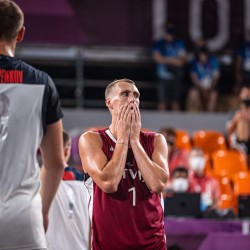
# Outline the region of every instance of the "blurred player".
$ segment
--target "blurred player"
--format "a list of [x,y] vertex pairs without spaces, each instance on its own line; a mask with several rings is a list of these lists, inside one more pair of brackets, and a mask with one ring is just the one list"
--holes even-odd
[[64,180],[72,180],[83,181],[84,179],[84,174],[68,164],[71,154],[71,146],[72,142],[69,133],[65,130],[63,130],[63,140],[64,154],[64,158],[66,166],[64,170],[63,179]]

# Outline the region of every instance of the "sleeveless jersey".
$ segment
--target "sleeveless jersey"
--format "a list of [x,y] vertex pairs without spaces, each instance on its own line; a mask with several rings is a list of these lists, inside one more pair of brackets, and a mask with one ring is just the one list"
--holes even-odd
[[62,116],[57,91],[50,77],[45,73],[34,68],[20,60],[11,57],[0,55],[0,250],[13,250],[46,249],[45,235],[43,227],[43,223],[40,192],[40,171],[36,157],[38,148],[40,144],[47,125],[57,122]]
[[[162,196],[151,192],[148,188],[137,166],[132,150],[129,148],[125,167],[117,192],[109,194],[104,192],[93,182],[92,213],[92,231],[93,235],[92,242],[93,250],[121,250],[126,249],[137,250],[141,249],[156,250],[161,250],[166,249],[166,244],[163,218],[164,220],[162,203],[161,202]],[[116,140],[108,129],[97,130],[102,139],[103,144],[102,149],[109,161],[112,156],[116,144]],[[144,149],[151,159],[155,134],[147,132],[141,132],[140,137],[140,141]]]

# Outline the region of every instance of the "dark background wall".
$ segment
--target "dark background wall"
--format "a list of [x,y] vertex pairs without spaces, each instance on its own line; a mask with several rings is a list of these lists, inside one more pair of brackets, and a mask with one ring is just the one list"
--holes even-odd
[[[155,29],[162,29],[165,27],[157,27],[153,26],[154,21],[163,13],[165,19],[173,21],[177,25],[179,37],[185,41],[189,49],[193,49],[193,44],[191,32],[190,22],[192,14],[191,10],[201,2],[199,16],[197,16],[201,22],[202,35],[207,39],[211,39],[221,32],[226,30],[228,25],[229,30],[225,43],[221,44],[219,50],[234,49],[239,45],[244,37],[247,24],[246,17],[247,13],[246,9],[247,5],[245,0],[206,0],[200,1],[184,0],[160,0],[166,4],[163,6],[164,10],[159,14],[152,12],[157,1],[149,0],[135,0],[131,1],[123,0],[110,0],[106,1],[100,0],[54,0],[50,1],[36,0],[17,0],[16,2],[21,6],[25,13],[26,17],[27,34],[26,39],[26,43],[45,43],[73,44],[82,45],[129,46],[150,47],[154,38]],[[225,17],[225,28],[219,31],[220,14]]]

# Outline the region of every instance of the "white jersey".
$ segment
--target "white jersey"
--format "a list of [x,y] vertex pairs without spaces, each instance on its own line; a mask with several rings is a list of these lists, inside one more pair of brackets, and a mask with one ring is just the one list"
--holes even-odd
[[35,69],[19,60],[10,57],[0,56],[0,162],[0,250],[23,250],[46,249],[45,232],[44,234],[40,191],[40,169],[36,157],[37,152],[47,125],[60,119],[62,113],[53,111],[59,109],[52,106],[53,100],[58,99],[57,93],[54,93],[54,87],[52,82],[48,75]]
[[88,208],[90,220],[91,224],[92,223],[93,207],[93,181],[91,177],[87,174],[86,176],[85,174],[85,179],[84,184],[88,192]]
[[90,222],[88,210],[88,206],[89,196],[87,190],[82,181],[63,181],[60,185],[55,198],[52,203],[49,214],[49,226],[46,235],[47,242],[49,250],[88,250],[90,243]]

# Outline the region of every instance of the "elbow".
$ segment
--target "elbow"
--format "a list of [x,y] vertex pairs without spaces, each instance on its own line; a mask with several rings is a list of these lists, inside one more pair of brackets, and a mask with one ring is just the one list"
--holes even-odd
[[50,161],[51,162],[45,161],[43,166],[47,171],[58,172],[63,173],[66,166],[66,164],[63,160],[63,159],[60,160],[59,158],[58,160]]
[[57,157],[59,158],[54,159],[54,161],[49,164],[54,170],[55,172],[59,172],[62,173],[63,176],[64,169],[68,166],[67,165],[62,157]]
[[58,170],[64,170],[65,167],[67,167],[67,165],[64,160],[63,158],[61,159],[57,159],[59,160],[55,161],[55,166],[57,166]]
[[151,191],[154,193],[159,194],[163,192],[165,190],[167,182],[169,178],[169,174],[166,174],[165,178],[157,183],[157,185],[152,186]]
[[62,177],[64,173],[64,171],[67,166],[64,161],[60,166],[59,168],[59,172],[60,170]]
[[163,192],[165,188],[165,184],[161,183],[159,183],[159,184],[151,188],[151,191],[154,193],[159,194]]
[[55,166],[56,166],[55,171],[59,173],[58,174],[60,173],[61,177],[63,177],[64,171],[64,170],[66,167],[66,165],[64,161],[62,161],[58,162]]
[[113,193],[117,192],[118,188],[118,185],[110,181],[105,181],[107,182],[104,182],[101,188],[103,192],[108,193]]

